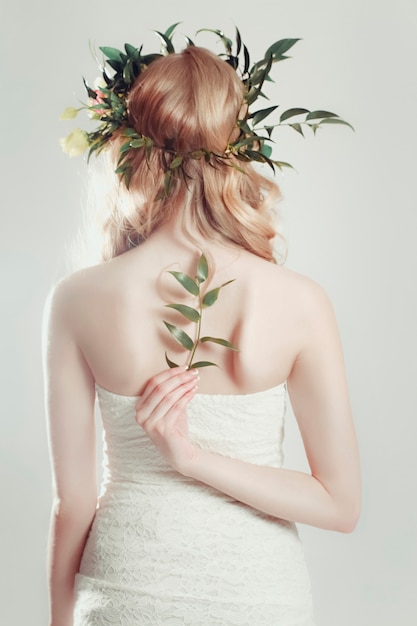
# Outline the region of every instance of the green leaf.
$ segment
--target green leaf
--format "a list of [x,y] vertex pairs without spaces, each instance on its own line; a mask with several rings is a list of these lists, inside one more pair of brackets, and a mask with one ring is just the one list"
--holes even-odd
[[200,292],[199,285],[188,275],[184,273],[180,272],[173,271],[168,272],[176,278],[176,279],[187,291],[193,295],[198,296]]
[[138,58],[137,57],[138,52],[139,52],[137,48],[130,44],[126,43],[125,44],[125,50],[127,55],[134,59]]
[[211,306],[215,303],[218,298],[220,288],[216,288],[212,290],[211,290],[205,294],[203,298],[202,305],[205,308]]
[[169,331],[176,340],[179,343],[186,349],[190,351],[194,348],[194,343],[190,336],[181,329],[163,320],[163,322]]
[[153,61],[163,56],[162,54],[158,53],[154,53],[146,55],[145,54],[142,58],[141,56],[141,64],[145,65],[146,66],[150,65]]
[[252,130],[248,124],[246,119],[242,119],[244,120],[237,120],[237,125],[241,130],[244,133],[251,133],[252,131]]
[[236,149],[239,149],[246,146],[251,146],[255,143],[259,143],[263,140],[265,140],[268,138],[254,134],[234,144],[230,145]]
[[244,152],[239,152],[239,151],[235,153],[236,160],[237,159],[243,162],[249,162],[250,160],[249,156]]
[[123,136],[133,137],[134,136],[138,137],[137,132],[135,129],[129,128],[125,128],[123,132]]
[[95,111],[110,110],[111,108],[111,106],[105,102],[101,102],[101,103],[94,105],[88,107],[88,110],[91,111]]
[[159,36],[162,41],[162,42],[165,47],[168,54],[176,53],[173,45],[169,37],[168,38],[165,34],[158,31],[154,32]]
[[145,141],[143,138],[139,138],[137,139],[133,139],[130,143],[130,147],[133,148],[140,148],[144,146],[145,145]]
[[208,275],[208,265],[207,260],[204,254],[203,253],[200,257],[197,267],[197,274],[196,279],[199,285],[200,284],[202,283],[207,279]]
[[164,176],[164,185],[162,191],[161,189],[162,196],[158,198],[160,199],[167,198],[169,195],[171,190],[172,182],[172,176],[171,171],[167,171]]
[[249,52],[246,46],[246,45],[243,46],[244,54],[244,67],[243,74],[245,75],[248,73],[250,64],[250,57]]
[[130,141],[127,141],[121,146],[119,151],[122,155],[126,152],[128,152],[131,148]]
[[336,118],[340,117],[336,114],[326,111],[316,110],[318,111],[313,111],[308,114],[306,118],[306,121],[311,120],[325,118]]
[[115,173],[118,174],[124,174],[127,170],[129,167],[128,163],[123,163],[123,164],[116,168]]
[[294,124],[290,124],[290,127],[297,131],[299,133],[304,137],[304,134],[301,125],[298,123],[292,123]]
[[129,189],[131,179],[132,175],[132,169],[131,165],[128,165],[126,170],[123,172],[122,177],[122,178],[124,181],[126,188]]
[[272,154],[272,147],[264,143],[261,148],[261,153],[265,156],[269,158]]
[[172,161],[169,167],[172,170],[176,169],[180,167],[183,161],[183,156],[177,155]]
[[232,41],[228,38],[225,36],[223,32],[217,29],[213,29],[203,28],[204,29],[200,29],[195,33],[197,34],[201,32],[211,32],[219,36],[225,47],[227,52],[230,54],[232,50]]
[[349,123],[339,118],[326,118],[321,121],[320,121],[319,125],[328,124],[338,124],[345,125],[349,127],[354,131],[354,127]]
[[275,165],[281,170],[284,168],[287,168],[294,169],[294,168],[291,164],[287,162],[279,161],[274,160],[273,163]]
[[97,95],[95,91],[89,87],[89,86],[85,78],[83,76],[83,82],[87,92],[88,96],[94,100],[97,98]]
[[190,157],[197,160],[202,158],[205,157],[206,153],[206,151],[202,149],[201,150],[197,150],[193,151],[190,153]]
[[275,169],[273,160],[268,157],[265,157],[264,162],[265,163],[270,167],[274,175],[275,175]]
[[115,61],[122,61],[123,57],[123,53],[119,50],[115,48],[111,47],[104,46],[100,47],[99,48],[108,59]]
[[233,344],[226,340],[219,338],[217,338],[207,336],[200,338],[200,343],[210,342],[215,343],[221,345],[234,351],[238,351],[238,347],[237,349]]
[[113,106],[116,107],[120,105],[120,99],[118,95],[112,91],[111,91],[109,95],[110,97],[110,101]]
[[275,62],[276,61],[287,57],[283,57],[283,55],[287,51],[301,39],[299,38],[287,38],[277,41],[269,47],[265,54],[265,58],[270,55],[272,56]]
[[263,109],[256,112],[250,116],[253,120],[253,125],[255,126],[256,125],[263,120],[268,116],[276,109],[278,108],[278,105]]
[[237,47],[236,52],[236,56],[238,56],[241,50],[242,42],[240,33],[238,28],[236,26],[236,45]]
[[291,108],[281,114],[280,118],[280,122],[282,122],[294,116],[306,113],[310,113],[310,111],[304,108]]
[[108,61],[107,59],[107,64],[118,73],[122,73],[123,69],[123,62],[110,59]]
[[152,152],[153,146],[153,141],[149,137],[145,137],[145,157],[148,162]]
[[198,361],[200,362],[196,362],[191,365],[190,365],[189,369],[195,369],[204,367],[213,366],[218,367],[218,365],[212,362],[206,361]]
[[232,279],[223,284],[219,287],[211,290],[206,293],[203,298],[202,304],[203,308],[205,308],[211,306],[217,301],[219,293],[221,288],[233,282],[236,279]]
[[170,368],[174,368],[179,367],[179,365],[169,359],[166,352],[165,353],[165,359],[167,363]]
[[130,84],[132,82],[133,78],[132,72],[131,69],[131,61],[129,58],[123,69],[123,78],[126,83],[126,84]]
[[265,160],[262,153],[258,151],[252,150],[246,150],[246,153],[249,158],[254,161],[259,162],[264,162]]
[[88,153],[87,162],[89,162],[90,158],[93,153],[97,151],[99,154],[101,147],[101,145],[99,141],[96,141],[98,142],[92,144],[90,148]]
[[165,307],[171,308],[176,310],[189,320],[193,322],[197,322],[200,320],[200,316],[199,312],[195,309],[186,305],[178,304],[169,304]]
[[227,59],[225,59],[226,63],[227,63],[236,71],[239,65],[239,60],[237,56],[229,55]]
[[[261,95],[261,96],[265,97],[261,90],[264,82],[270,71],[272,65],[273,59],[272,55],[266,60],[266,67],[261,71],[260,76],[257,77],[256,82],[257,86],[250,89],[246,96],[246,100],[249,106],[254,103],[257,98]],[[252,84],[252,77],[251,75],[250,80]]]
[[177,22],[179,23],[172,24],[164,33],[167,38],[170,39],[173,33],[176,28],[181,22]]
[[[267,75],[266,66],[262,65],[258,67],[257,68],[250,76],[250,80],[252,87],[258,85],[264,81]],[[272,59],[272,56],[268,58]]]

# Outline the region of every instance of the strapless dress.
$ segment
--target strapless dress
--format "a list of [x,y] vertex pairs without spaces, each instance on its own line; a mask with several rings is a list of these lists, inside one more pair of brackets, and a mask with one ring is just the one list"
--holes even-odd
[[[135,397],[119,395],[97,386],[96,390],[103,423],[104,453],[104,476],[95,517],[85,547],[76,583],[74,626],[314,626],[310,583],[302,547],[296,527],[293,523],[266,515],[208,486],[181,475],[172,469],[135,421]],[[286,384],[247,395],[219,395],[197,394],[187,408],[190,438],[198,445],[219,454],[264,466],[281,467],[283,462],[282,450],[286,401]]]

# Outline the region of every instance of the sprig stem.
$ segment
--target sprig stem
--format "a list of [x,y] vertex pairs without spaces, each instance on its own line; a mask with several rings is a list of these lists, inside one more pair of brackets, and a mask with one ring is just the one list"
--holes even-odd
[[[196,351],[200,344],[208,342],[214,343],[235,351],[239,350],[232,343],[227,340],[221,338],[208,336],[201,337],[201,332],[203,309],[214,305],[217,300],[220,290],[227,285],[235,281],[234,279],[230,280],[215,288],[207,291],[202,295],[201,285],[208,279],[209,271],[207,260],[203,252],[198,262],[195,276],[193,279],[190,275],[175,271],[169,271],[188,293],[198,297],[198,310],[190,306],[179,303],[166,304],[166,306],[175,310],[185,317],[188,320],[197,324],[195,338],[194,340],[182,329],[164,320],[163,322],[168,330],[177,342],[184,348],[190,352],[187,366],[189,369],[199,367],[217,366],[212,361],[200,361],[193,363]],[[179,366],[175,362],[171,361],[165,352],[165,359],[170,368]]]
[[199,290],[199,296],[198,294],[199,302],[199,319],[197,323],[196,333],[195,337],[194,346],[191,353],[190,358],[187,365],[189,369],[191,368],[195,354],[197,348],[200,342],[201,331],[202,311],[203,307],[202,302],[201,290]]

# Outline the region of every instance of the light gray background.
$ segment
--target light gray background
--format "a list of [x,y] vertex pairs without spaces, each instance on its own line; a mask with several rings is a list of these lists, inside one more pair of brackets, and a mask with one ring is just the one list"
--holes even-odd
[[[98,73],[88,48],[89,38],[98,46],[146,41],[149,51],[159,47],[150,30],[163,30],[176,20],[185,22],[179,31],[191,36],[198,27],[220,27],[230,34],[237,23],[256,60],[270,43],[282,37],[303,37],[293,50],[293,59],[276,66],[273,101],[282,105],[332,109],[353,123],[356,134],[343,127],[326,128],[314,139],[282,131],[275,155],[294,164],[298,170],[279,178],[284,197],[280,209],[289,247],[288,266],[314,278],[326,288],[334,304],[344,345],[352,400],[360,442],[364,484],[363,513],[355,534],[343,535],[300,526],[311,574],[319,626],[408,626],[416,623],[416,367],[416,198],[417,22],[415,0],[353,0],[243,1],[239,2],[182,0],[150,2],[127,0],[16,1],[0,7],[1,120],[1,190],[1,427],[0,451],[1,545],[1,623],[38,626],[47,624],[44,560],[50,501],[50,476],[43,414],[40,336],[42,306],[51,284],[66,271],[66,253],[81,220],[81,199],[86,180],[84,159],[70,160],[60,150],[57,140],[77,124],[57,121],[62,110],[84,96],[81,75],[92,81]],[[287,467],[306,467],[295,423],[289,416],[287,431]]]

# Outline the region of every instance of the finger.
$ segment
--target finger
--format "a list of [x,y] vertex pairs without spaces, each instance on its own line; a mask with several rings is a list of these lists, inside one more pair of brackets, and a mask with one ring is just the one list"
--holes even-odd
[[166,383],[166,382],[190,371],[186,366],[183,366],[175,368],[170,368],[158,373],[148,380],[143,392],[142,397],[147,398],[151,394],[152,394],[155,388]]
[[178,386],[162,397],[157,405],[150,414],[147,414],[145,410],[142,415],[139,416],[140,421],[138,423],[147,431],[152,430],[160,420],[166,421],[172,411],[175,411],[177,404],[181,401],[183,397],[189,393],[194,393],[197,386],[197,381],[195,380],[189,380]]
[[158,421],[156,421],[150,429],[146,431],[151,440],[156,443],[159,439],[165,440],[167,445],[172,444],[172,437],[176,438],[176,434],[186,438],[188,438],[188,429],[186,407],[195,395],[197,387],[194,387],[184,394],[173,406],[169,413]]
[[150,416],[163,399],[167,395],[177,388],[186,383],[198,380],[198,370],[188,370],[167,376],[163,376],[164,372],[154,377],[147,386],[144,393],[140,399],[137,407],[142,412]]
[[169,413],[164,419],[164,425],[168,428],[173,428],[176,424],[179,428],[179,430],[187,424],[186,408],[189,403],[195,395],[198,388],[196,384],[192,389],[188,391],[178,400]]
[[[194,375],[192,375],[183,380],[176,378],[176,382],[172,383],[169,380],[157,387],[147,399],[139,398],[136,407],[136,413],[135,418],[138,424],[142,426],[152,417],[160,419],[161,415],[167,412],[179,397],[188,389],[192,388],[197,382],[198,378]],[[174,393],[176,395],[170,395]]]

